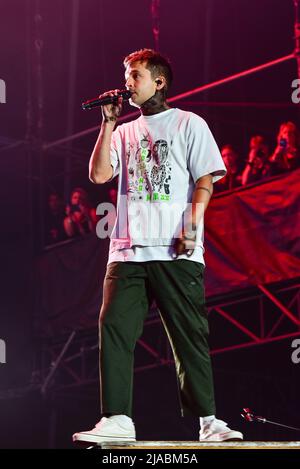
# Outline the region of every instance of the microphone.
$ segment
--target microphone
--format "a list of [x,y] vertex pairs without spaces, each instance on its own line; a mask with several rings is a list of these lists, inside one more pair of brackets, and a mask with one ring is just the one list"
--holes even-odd
[[113,104],[117,102],[119,96],[122,96],[124,100],[129,100],[132,94],[132,92],[128,90],[119,90],[117,96],[104,96],[106,97],[92,99],[82,103],[82,109],[84,110],[91,109],[105,105],[109,104]]
[[270,421],[263,417],[254,415],[252,414],[249,408],[244,408],[243,411],[245,413],[241,413],[241,416],[248,422],[252,422],[267,423],[278,426],[295,430],[300,431],[300,428],[289,426],[276,422]]

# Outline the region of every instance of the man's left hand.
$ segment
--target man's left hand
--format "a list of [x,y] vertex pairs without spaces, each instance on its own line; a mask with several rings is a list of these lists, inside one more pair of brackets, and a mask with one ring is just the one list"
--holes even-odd
[[175,259],[180,255],[185,254],[189,257],[192,255],[196,246],[196,232],[194,231],[192,232],[185,232],[178,238],[176,238],[174,245],[174,249],[173,258],[176,258]]

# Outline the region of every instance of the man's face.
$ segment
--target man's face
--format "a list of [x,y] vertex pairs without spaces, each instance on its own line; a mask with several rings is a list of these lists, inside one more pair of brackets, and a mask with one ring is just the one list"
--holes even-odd
[[129,101],[131,105],[137,107],[141,107],[143,103],[153,96],[155,94],[157,85],[154,78],[152,78],[151,73],[146,67],[146,62],[134,62],[127,66],[125,72],[126,88],[133,92],[133,94]]
[[236,154],[230,150],[225,148],[226,149],[222,150],[222,156],[224,163],[228,170],[229,168],[236,164],[237,158]]
[[81,201],[81,197],[79,192],[74,192],[72,195],[71,200],[71,204],[74,205],[79,205],[79,204]]

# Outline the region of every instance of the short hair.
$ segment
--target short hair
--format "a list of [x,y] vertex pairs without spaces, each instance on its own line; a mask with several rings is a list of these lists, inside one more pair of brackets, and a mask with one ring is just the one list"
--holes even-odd
[[146,62],[146,68],[150,71],[152,78],[157,78],[160,74],[164,76],[166,80],[165,92],[167,92],[171,86],[173,79],[173,74],[170,62],[167,58],[162,56],[159,52],[155,51],[151,49],[144,48],[131,53],[127,56],[125,58],[123,62],[125,68],[135,62]]
[[226,145],[223,145],[221,149],[221,153],[224,151],[222,150],[226,150],[226,149],[233,153],[238,159],[238,155],[239,156],[237,151],[236,150],[233,146],[234,145],[228,144],[224,144]]
[[268,147],[268,144],[266,139],[263,135],[257,134],[259,135],[255,135],[250,138],[249,146],[256,146],[263,145],[267,147]]
[[88,194],[82,187],[76,187],[72,190],[71,195],[71,199],[74,193],[79,193],[81,202],[84,206],[90,207],[91,205]]

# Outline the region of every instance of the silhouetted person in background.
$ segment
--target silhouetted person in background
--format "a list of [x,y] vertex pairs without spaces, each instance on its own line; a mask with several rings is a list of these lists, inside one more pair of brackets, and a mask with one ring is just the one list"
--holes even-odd
[[225,176],[219,180],[214,184],[214,192],[221,192],[233,189],[241,185],[240,165],[239,156],[232,146],[228,144],[223,146],[221,150],[221,154],[225,165],[227,170],[227,172]]
[[85,190],[79,187],[72,190],[70,200],[70,204],[66,207],[66,211],[67,215],[64,220],[64,228],[66,233],[68,237],[72,237],[81,236],[89,233],[94,231],[97,221],[96,210],[92,207],[87,194]]
[[246,166],[242,174],[242,186],[252,183],[257,182],[271,175],[270,171],[269,154],[269,148],[267,143],[264,137],[260,135],[256,135],[251,138],[250,141],[248,158],[246,164]]
[[62,241],[66,239],[66,234],[64,230],[64,221],[65,215],[64,206],[62,200],[56,192],[51,192],[48,197],[48,202],[46,214],[45,225],[45,236],[47,245],[56,243]]
[[278,174],[282,173],[287,172],[300,167],[300,138],[299,131],[296,126],[293,122],[288,121],[281,124],[277,137],[277,145],[270,159],[271,167],[272,174]]

